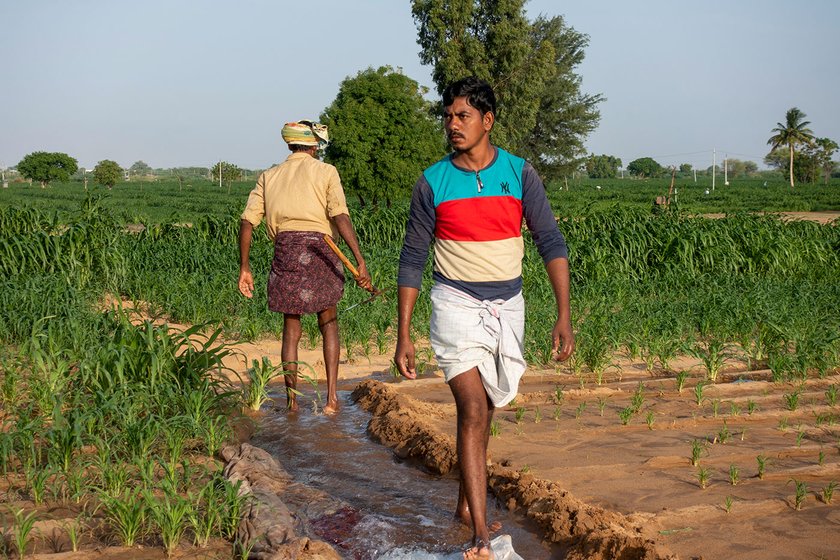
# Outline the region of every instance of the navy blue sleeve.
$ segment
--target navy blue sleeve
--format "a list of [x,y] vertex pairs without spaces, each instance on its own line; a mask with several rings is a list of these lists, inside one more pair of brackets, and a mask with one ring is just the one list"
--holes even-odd
[[564,237],[558,228],[557,223],[547,197],[543,183],[535,169],[530,164],[526,162],[522,172],[523,178],[523,192],[522,197],[523,213],[527,226],[531,233],[540,255],[545,263],[557,258],[568,258],[568,251],[566,242]]
[[405,286],[420,289],[423,272],[428,257],[429,249],[434,239],[435,222],[436,218],[433,194],[425,176],[420,176],[413,190],[403,246],[400,254],[399,269],[397,282],[398,286]]

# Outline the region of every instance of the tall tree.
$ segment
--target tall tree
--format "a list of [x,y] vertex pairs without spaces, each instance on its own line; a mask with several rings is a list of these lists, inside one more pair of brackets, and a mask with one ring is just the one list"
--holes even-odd
[[123,176],[124,171],[119,164],[111,160],[103,160],[98,162],[93,171],[94,180],[98,183],[105,186],[110,190]]
[[616,157],[602,154],[598,156],[591,154],[587,159],[585,165],[586,170],[590,178],[614,178],[622,164],[621,159]]
[[663,167],[653,159],[649,157],[645,157],[634,160],[628,164],[627,169],[632,175],[643,177],[655,177],[661,174],[663,170]]
[[17,170],[23,177],[40,182],[42,188],[46,188],[52,180],[67,181],[78,168],[77,160],[64,153],[39,151],[31,153],[24,157],[17,166]]
[[237,166],[227,162],[221,161],[214,164],[211,168],[211,172],[213,180],[218,182],[221,174],[221,181],[228,184],[232,181],[238,180],[242,175],[242,170]]
[[804,120],[806,116],[800,109],[795,107],[787,110],[784,124],[779,122],[776,127],[771,130],[773,134],[767,142],[771,147],[771,151],[782,146],[787,146],[789,150],[789,167],[790,187],[794,188],[794,154],[796,146],[800,144],[809,144],[813,138],[813,133],[808,127],[810,122]]
[[433,106],[423,98],[424,91],[416,81],[389,67],[369,68],[345,79],[341,84],[336,98],[321,116],[321,122],[329,126],[330,141],[325,152],[325,160],[335,165],[349,194],[356,195],[362,205],[384,203],[389,206],[391,201],[407,193],[423,169],[445,154],[445,142],[440,123],[433,116]]
[[494,143],[529,159],[546,179],[552,179],[579,167],[585,155],[583,140],[597,125],[600,116],[596,108],[603,96],[581,94],[579,77],[573,70],[583,59],[583,49],[588,43],[588,37],[565,25],[562,17],[542,18],[530,23],[524,12],[525,0],[412,0],[412,13],[418,29],[421,63],[433,66],[433,77],[439,94],[450,82],[473,74],[493,85],[498,101],[498,118],[492,134]]
[[129,171],[132,176],[143,176],[148,175],[152,173],[152,168],[148,164],[141,160],[139,160],[130,166]]

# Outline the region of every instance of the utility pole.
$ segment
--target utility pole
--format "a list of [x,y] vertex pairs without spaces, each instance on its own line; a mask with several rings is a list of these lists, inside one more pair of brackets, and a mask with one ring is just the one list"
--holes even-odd
[[725,154],[724,166],[725,178],[725,186],[729,186],[728,177],[728,154]]
[[222,162],[220,159],[219,164],[219,188],[223,187],[222,186]]
[[716,165],[716,149],[713,148],[713,156],[712,177],[712,191],[716,190],[715,189]]
[[697,182],[696,169],[696,168],[693,169],[694,180],[695,184]]
[[7,182],[5,173],[6,169],[4,164],[0,164],[0,174],[2,174],[2,187],[5,189],[9,188],[8,187],[8,180]]

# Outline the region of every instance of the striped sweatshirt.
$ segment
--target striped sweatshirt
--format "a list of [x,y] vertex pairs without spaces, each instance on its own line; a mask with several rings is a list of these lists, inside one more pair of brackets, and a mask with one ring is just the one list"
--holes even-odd
[[480,300],[507,300],[520,292],[522,287],[522,261],[524,254],[522,231],[523,216],[544,262],[567,257],[566,241],[558,229],[541,180],[532,166],[523,159],[496,147],[496,156],[487,167],[476,172],[457,167],[451,160],[451,154],[425,170],[414,187],[399,268],[398,285],[419,288],[430,246],[434,243],[434,281],[454,287]]

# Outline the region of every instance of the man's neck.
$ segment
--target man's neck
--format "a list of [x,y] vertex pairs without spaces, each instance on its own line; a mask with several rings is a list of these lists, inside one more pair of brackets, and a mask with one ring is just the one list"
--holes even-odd
[[488,141],[480,144],[467,151],[455,151],[452,157],[452,162],[459,167],[475,171],[479,171],[491,164],[496,154],[496,148]]

